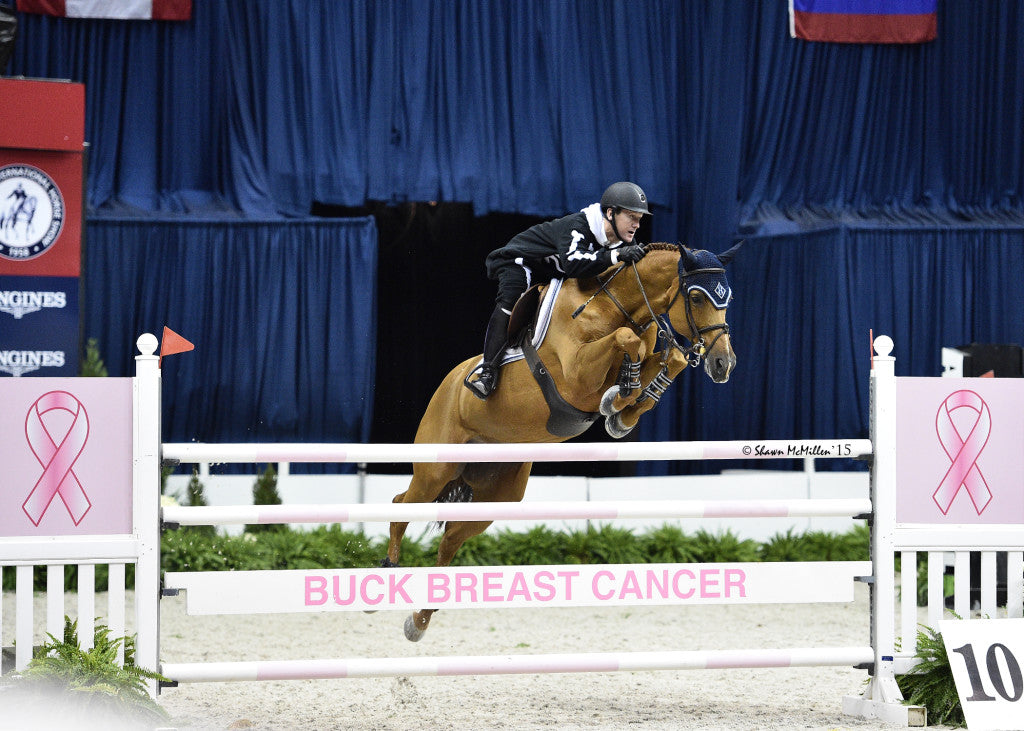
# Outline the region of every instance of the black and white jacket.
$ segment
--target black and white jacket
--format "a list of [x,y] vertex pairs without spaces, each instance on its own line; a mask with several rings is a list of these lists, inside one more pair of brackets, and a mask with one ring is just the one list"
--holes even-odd
[[610,249],[605,235],[600,204],[595,203],[577,213],[535,225],[511,239],[508,244],[491,252],[485,262],[489,278],[497,280],[499,269],[510,264],[518,264],[532,270],[537,282],[552,278],[585,278],[595,276],[618,262],[617,253],[618,242]]

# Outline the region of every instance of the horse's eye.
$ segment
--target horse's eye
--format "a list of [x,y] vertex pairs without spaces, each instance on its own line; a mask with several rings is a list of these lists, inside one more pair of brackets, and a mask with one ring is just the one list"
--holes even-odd
[[701,305],[704,300],[704,296],[701,292],[694,291],[690,293],[690,300],[693,305]]

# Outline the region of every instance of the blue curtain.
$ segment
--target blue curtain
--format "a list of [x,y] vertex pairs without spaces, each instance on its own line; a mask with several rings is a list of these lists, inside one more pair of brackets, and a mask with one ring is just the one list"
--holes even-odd
[[[285,221],[306,216],[316,203],[358,207],[369,201],[463,201],[480,214],[495,210],[553,217],[588,204],[614,179],[641,182],[654,204],[652,237],[720,251],[742,236],[750,240],[732,267],[737,300],[730,313],[740,364],[732,383],[716,388],[694,371],[684,375],[638,432],[643,439],[722,438],[739,434],[809,437],[855,436],[864,432],[867,329],[892,330],[902,373],[935,374],[940,345],[1021,341],[1017,287],[1024,206],[1024,6],[1016,0],[944,0],[939,5],[939,38],[925,45],[897,46],[808,43],[790,38],[785,1],[682,3],[675,0],[458,0],[224,0],[195,3],[193,20],[183,24],[60,19],[23,15],[10,73],[86,83],[90,236],[104,217],[182,216],[178,237],[190,235],[186,217],[282,221],[268,238],[297,236]],[[447,287],[482,277],[481,258],[464,256],[449,241],[441,254],[451,266]],[[430,347],[427,331],[410,316],[406,327]],[[344,296],[370,298],[369,277]],[[479,349],[475,332],[452,362]],[[120,277],[101,268],[89,277]],[[215,308],[207,293],[196,307]],[[123,266],[114,260],[93,267]]]
[[1021,219],[1024,136],[1024,7],[1013,0],[940,2],[939,40],[911,47],[809,43],[789,38],[786,2],[680,3],[670,0],[606,0],[578,3],[537,0],[350,0],[224,0],[194,5],[194,19],[184,24],[65,19],[19,14],[20,33],[10,72],[33,77],[70,78],[87,84],[87,138],[93,144],[87,192],[93,208],[126,206],[149,211],[239,210],[254,216],[308,214],[313,201],[357,207],[369,200],[471,201],[478,214],[494,210],[556,216],[594,201],[605,183],[622,178],[640,181],[656,205],[654,237],[720,249],[741,233],[790,231],[812,219],[856,214],[900,225],[909,220]]
[[194,343],[196,351],[166,358],[163,363],[165,441],[368,442],[373,412],[373,378],[375,369],[377,236],[373,218],[323,222],[95,220],[88,225],[85,276],[85,334],[98,340],[111,376],[134,374],[135,339],[145,331],[160,336],[165,325]]

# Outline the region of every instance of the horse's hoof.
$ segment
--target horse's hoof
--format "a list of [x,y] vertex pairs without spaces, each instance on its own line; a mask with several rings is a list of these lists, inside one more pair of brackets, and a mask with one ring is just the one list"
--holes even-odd
[[413,615],[409,615],[405,620],[404,629],[404,633],[408,641],[417,642],[421,639],[426,630],[422,630],[416,627],[415,621]]
[[606,391],[602,397],[599,408],[599,412],[606,417],[610,417],[619,412],[613,406],[614,399],[618,396],[618,386],[613,386]]
[[605,423],[606,432],[614,439],[620,439],[630,433],[636,427],[625,427],[622,423],[620,413],[616,413],[606,418]]

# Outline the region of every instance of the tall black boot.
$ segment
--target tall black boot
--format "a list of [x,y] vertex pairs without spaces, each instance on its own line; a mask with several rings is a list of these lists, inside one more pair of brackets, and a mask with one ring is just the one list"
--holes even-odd
[[[466,379],[464,383],[477,397],[485,400],[497,387],[499,378],[498,359],[505,347],[510,314],[499,305],[493,311],[486,330],[484,345],[483,362]],[[475,374],[477,378],[471,378]]]

